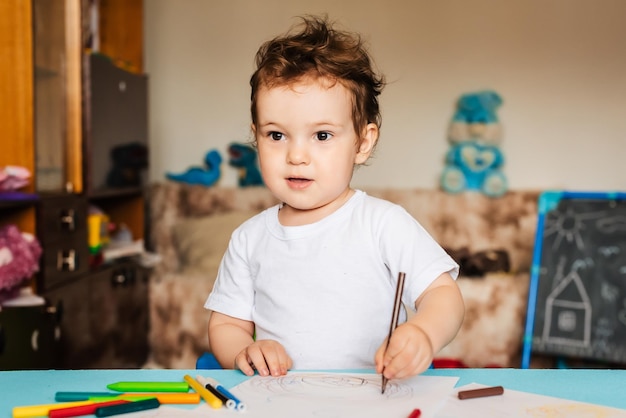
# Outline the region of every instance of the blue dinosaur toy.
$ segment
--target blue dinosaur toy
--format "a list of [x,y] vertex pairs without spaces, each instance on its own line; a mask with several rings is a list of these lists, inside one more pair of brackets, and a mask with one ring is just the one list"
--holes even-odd
[[166,176],[169,180],[186,183],[194,185],[212,186],[217,182],[221,174],[220,165],[222,162],[222,158],[219,152],[213,149],[207,152],[204,159],[205,167],[191,167],[183,173],[176,174],[167,172]]
[[257,154],[256,149],[249,145],[237,143],[231,143],[228,148],[229,160],[229,165],[239,169],[240,173],[238,182],[240,187],[255,186],[262,186],[264,183],[257,164]]
[[501,105],[502,100],[498,93],[488,90],[472,93],[464,94],[458,99],[456,111],[452,119],[448,135],[451,146],[446,156],[446,163],[440,180],[442,188],[449,193],[458,193],[465,190],[477,190],[491,197],[499,197],[507,191],[507,180],[501,169],[504,163],[504,156],[499,146],[502,135],[502,129],[495,110]]

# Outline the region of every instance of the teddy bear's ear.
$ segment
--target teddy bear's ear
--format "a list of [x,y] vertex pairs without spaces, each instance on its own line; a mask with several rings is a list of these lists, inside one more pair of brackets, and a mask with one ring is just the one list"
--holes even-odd
[[501,97],[497,92],[490,90],[481,93],[481,101],[483,106],[492,112],[496,111],[494,110],[501,105],[503,101]]

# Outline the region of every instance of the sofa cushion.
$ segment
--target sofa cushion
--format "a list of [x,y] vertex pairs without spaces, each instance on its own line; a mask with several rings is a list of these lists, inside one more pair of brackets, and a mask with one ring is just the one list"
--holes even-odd
[[208,216],[182,219],[173,226],[173,242],[180,260],[179,269],[181,273],[204,273],[213,276],[207,279],[213,280],[226,249],[233,231],[246,220],[255,215],[255,211],[234,211]]

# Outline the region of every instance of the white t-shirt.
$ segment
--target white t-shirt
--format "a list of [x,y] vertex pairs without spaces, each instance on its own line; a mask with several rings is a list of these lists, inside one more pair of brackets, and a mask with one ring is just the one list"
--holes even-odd
[[272,207],[249,219],[233,232],[227,251],[222,259],[215,285],[205,304],[207,309],[255,323],[256,339],[272,339],[281,343],[293,361],[293,369],[333,369],[374,368],[374,353],[389,333],[398,273],[406,272],[403,302],[412,308],[416,299],[441,273],[448,272],[456,279],[459,267],[413,217],[400,206],[357,190],[350,200],[329,216],[315,223],[301,226],[282,226],[278,220],[279,205]]

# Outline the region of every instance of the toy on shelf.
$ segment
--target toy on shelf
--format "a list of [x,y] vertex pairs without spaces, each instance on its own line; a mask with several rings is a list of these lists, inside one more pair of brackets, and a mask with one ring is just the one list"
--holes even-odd
[[17,291],[21,285],[27,282],[31,277],[35,273],[39,270],[39,261],[42,251],[41,247],[34,235],[20,231],[17,226],[9,224],[0,228],[0,301],[11,296],[13,292]]
[[12,165],[8,165],[4,167],[0,167],[0,191],[12,191],[17,190],[28,185],[30,180],[31,174],[29,170],[23,167],[19,166]]
[[486,90],[462,95],[457,102],[457,107],[450,126],[448,137],[451,146],[446,156],[446,165],[441,176],[441,185],[444,191],[451,193],[457,193],[467,190],[477,190],[491,197],[499,197],[507,191],[507,180],[501,169],[504,163],[504,156],[499,146],[502,139],[502,128],[496,113],[497,108],[502,104],[502,99],[496,91]]
[[166,173],[166,178],[170,180],[195,185],[212,186],[217,182],[221,174],[220,164],[222,163],[222,158],[218,151],[214,149],[207,152],[204,159],[204,167],[193,166],[186,171],[178,174],[174,173]]
[[231,143],[228,148],[229,158],[229,165],[240,170],[239,181],[239,186],[243,187],[250,186],[260,186],[264,185],[257,163],[257,152],[255,148],[249,145],[237,143]]
[[144,144],[138,143],[128,143],[114,147],[111,151],[110,157],[112,166],[107,175],[106,182],[108,187],[138,187],[142,185],[141,176],[141,172],[148,167],[148,149]]

